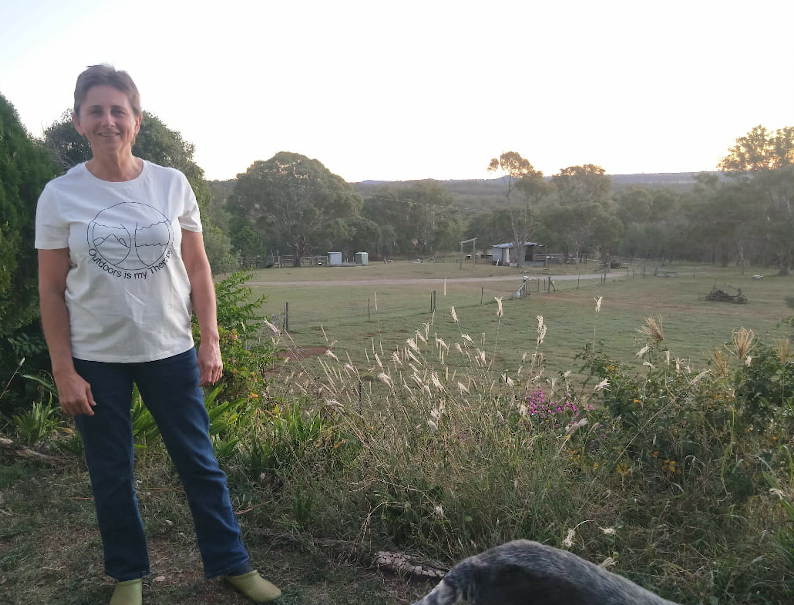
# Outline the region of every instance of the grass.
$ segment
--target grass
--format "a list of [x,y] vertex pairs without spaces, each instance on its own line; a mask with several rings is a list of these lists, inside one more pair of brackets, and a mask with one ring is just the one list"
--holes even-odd
[[[87,473],[78,464],[59,470],[18,462],[0,469],[0,605],[29,605],[34,602],[55,605],[94,605],[109,602],[113,584],[102,572],[101,546],[93,510]],[[409,603],[427,590],[426,586],[383,573],[360,564],[354,553],[343,548],[331,548],[308,535],[286,532],[275,535],[248,521],[248,515],[242,514],[239,519],[253,562],[264,575],[277,581],[285,594],[279,603],[291,605],[300,603],[366,605],[373,603]],[[240,605],[248,601],[218,581],[204,579],[186,500],[161,454],[156,453],[157,460],[138,466],[140,504],[148,536],[152,573],[145,581],[144,602],[148,605]]]
[[[783,300],[793,289],[792,279],[771,277],[753,281],[752,275],[758,271],[682,266],[676,278],[634,277],[612,277],[603,286],[598,279],[555,282],[557,292],[533,294],[526,298],[510,299],[522,281],[517,269],[483,266],[461,270],[442,263],[411,264],[405,263],[365,267],[259,271],[250,282],[255,283],[274,277],[305,281],[318,280],[314,286],[254,286],[255,293],[269,296],[264,310],[279,327],[283,326],[284,303],[289,303],[289,330],[296,347],[334,346],[335,350],[347,352],[355,362],[367,363],[366,351],[374,346],[390,352],[423,322],[433,322],[433,331],[448,341],[463,331],[479,342],[486,333],[485,350],[496,351],[496,370],[516,371],[523,354],[535,346],[538,315],[542,315],[549,330],[549,343],[544,351],[551,372],[570,370],[574,358],[587,342],[602,342],[604,348],[617,360],[630,361],[641,346],[637,330],[647,318],[661,316],[668,345],[681,358],[702,366],[729,338],[732,328],[742,326],[754,331],[756,336],[773,338],[782,333],[778,323],[790,314]],[[378,279],[440,279],[457,277],[462,272],[466,277],[515,276],[515,281],[446,282],[446,297],[443,282],[377,284]],[[750,300],[745,306],[705,301],[705,295],[715,286],[725,289],[741,288]],[[505,298],[504,318],[497,320],[494,297]],[[436,290],[436,314],[430,312],[431,291]],[[599,315],[594,315],[595,299],[604,297]],[[460,323],[454,324],[449,307],[455,307]],[[354,276],[356,281],[371,280],[372,285],[347,283]]]

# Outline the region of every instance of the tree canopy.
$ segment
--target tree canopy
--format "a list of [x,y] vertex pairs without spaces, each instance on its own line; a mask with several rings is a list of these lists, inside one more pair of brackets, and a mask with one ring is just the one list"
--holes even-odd
[[[523,265],[525,256],[525,244],[531,238],[538,227],[537,205],[541,199],[552,191],[553,187],[544,180],[542,171],[535,170],[531,163],[517,152],[512,151],[503,153],[498,157],[492,158],[487,169],[491,172],[504,172],[506,205],[503,209],[506,214],[498,212],[493,216],[492,225],[497,225],[503,217],[508,219],[510,236],[512,240],[518,264]],[[516,188],[524,193],[524,199],[522,203],[518,203],[510,196]]]
[[0,270],[0,336],[5,336],[29,324],[38,317],[37,290],[37,263],[34,245],[35,223],[35,211],[38,198],[45,184],[57,175],[57,170],[48,153],[28,135],[21,123],[15,108],[0,94]]
[[272,227],[286,246],[292,250],[296,266],[300,266],[300,259],[308,254],[320,243],[322,230],[334,219],[346,219],[357,214],[363,203],[360,196],[340,177],[330,172],[321,162],[296,153],[280,152],[268,160],[254,162],[245,173],[239,174],[226,208],[233,214],[246,219],[260,232]]
[[745,135],[736,139],[736,145],[729,150],[729,154],[724,157],[719,164],[720,170],[728,172],[755,172],[767,170],[774,170],[794,165],[794,127],[779,128],[773,135],[764,126],[758,125]]

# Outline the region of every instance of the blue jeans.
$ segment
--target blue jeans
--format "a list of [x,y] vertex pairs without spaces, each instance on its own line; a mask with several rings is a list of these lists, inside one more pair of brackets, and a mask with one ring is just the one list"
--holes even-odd
[[192,348],[184,353],[158,361],[139,363],[110,363],[74,360],[76,371],[90,384],[96,405],[93,416],[79,415],[74,418],[83,441],[102,541],[107,575],[119,581],[141,578],[150,572],[148,553],[134,486],[134,447],[130,410],[133,382],[137,385],[143,400],[158,425],[165,445],[182,481],[191,510],[206,577],[244,574],[248,569],[248,555],[242,543],[240,531],[231,503],[224,472],[219,468],[208,433],[209,421],[200,387],[196,351]]

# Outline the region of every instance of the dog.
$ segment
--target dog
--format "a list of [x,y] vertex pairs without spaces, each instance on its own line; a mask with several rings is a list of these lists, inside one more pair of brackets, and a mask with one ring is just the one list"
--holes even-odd
[[516,540],[467,558],[453,567],[429,594],[412,605],[455,605],[459,604],[478,605],[678,605],[662,598],[619,575],[612,573],[569,552],[527,540]]

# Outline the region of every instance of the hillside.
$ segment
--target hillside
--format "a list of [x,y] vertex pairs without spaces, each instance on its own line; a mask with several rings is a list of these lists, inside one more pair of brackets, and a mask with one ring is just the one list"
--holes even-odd
[[[478,212],[487,211],[503,203],[506,177],[488,179],[440,180],[450,193],[456,206],[465,212]],[[665,173],[610,175],[614,192],[628,187],[669,188],[681,193],[688,191],[694,186],[697,172],[685,172],[681,173]],[[382,181],[369,180],[350,184],[365,199],[376,195],[381,188],[386,187],[398,189],[411,186],[422,181]],[[210,186],[216,199],[223,200],[231,193],[235,180],[211,181]],[[722,172],[709,172],[725,178]],[[546,177],[549,181],[552,177]]]

